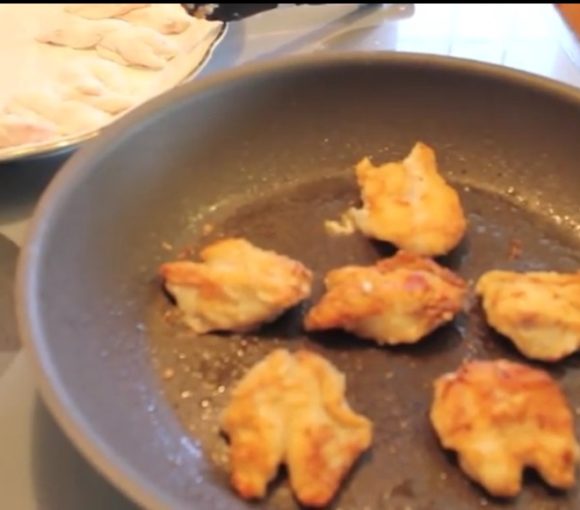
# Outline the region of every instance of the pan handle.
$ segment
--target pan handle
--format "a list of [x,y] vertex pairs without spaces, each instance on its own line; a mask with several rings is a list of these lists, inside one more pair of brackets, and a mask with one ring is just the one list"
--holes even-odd
[[[271,10],[276,8],[281,4],[181,4],[190,15],[212,21],[217,21],[228,22],[241,20],[259,13]],[[295,5],[327,5],[325,4],[292,4]]]

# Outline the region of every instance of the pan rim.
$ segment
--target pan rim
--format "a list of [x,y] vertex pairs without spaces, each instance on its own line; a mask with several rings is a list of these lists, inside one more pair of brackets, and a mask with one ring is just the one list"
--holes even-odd
[[53,365],[49,339],[42,331],[38,286],[42,276],[42,253],[53,226],[59,219],[62,205],[75,192],[75,188],[98,166],[99,162],[121,144],[129,131],[136,133],[162,113],[168,114],[192,96],[209,92],[214,88],[249,78],[299,70],[314,70],[337,65],[401,65],[430,67],[442,72],[449,71],[491,77],[557,97],[580,107],[580,89],[542,76],[494,64],[447,56],[418,53],[388,52],[359,52],[291,56],[273,61],[260,61],[223,71],[176,88],[142,105],[105,129],[99,136],[84,146],[66,162],[44,191],[35,209],[18,262],[15,289],[18,328],[27,356],[32,363],[38,390],[51,413],[66,435],[94,468],[126,496],[141,507],[154,510],[183,508],[182,502],[157,485],[110,446],[105,435],[98,432],[78,408],[60,374]]

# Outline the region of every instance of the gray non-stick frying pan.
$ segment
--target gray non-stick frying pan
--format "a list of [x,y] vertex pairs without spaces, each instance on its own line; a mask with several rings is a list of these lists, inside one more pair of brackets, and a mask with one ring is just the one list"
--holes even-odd
[[[476,300],[467,312],[414,347],[382,348],[336,331],[309,337],[299,325],[307,302],[256,334],[192,336],[186,329],[163,319],[171,306],[156,277],[158,265],[188,248],[194,258],[199,247],[225,235],[244,236],[259,246],[295,257],[316,272],[316,300],[325,271],[350,263],[369,263],[394,252],[391,246],[357,237],[331,238],[324,233],[323,220],[333,218],[357,198],[352,166],[366,154],[378,162],[403,158],[418,139],[435,148],[442,172],[460,192],[469,220],[469,231],[463,243],[441,262],[471,281],[491,268],[577,270],[580,266],[580,142],[580,92],[541,78],[498,67],[435,56],[361,53],[296,59],[241,68],[177,89],[133,112],[75,155],[51,184],[38,209],[19,269],[18,301],[20,330],[34,361],[42,393],[56,418],[83,453],[116,485],[145,508],[222,510],[251,508],[290,509],[297,507],[283,473],[272,485],[268,499],[253,506],[237,498],[228,485],[225,439],[219,434],[217,420],[232,387],[254,363],[276,347],[309,348],[324,355],[346,374],[350,404],[375,422],[374,446],[355,466],[331,507],[346,509],[464,510],[484,507],[502,509],[571,509],[580,507],[580,491],[553,492],[534,473],[527,473],[522,495],[506,502],[490,498],[461,472],[453,455],[441,449],[427,419],[434,379],[468,359],[510,358],[527,363],[506,340],[487,328]],[[576,355],[546,367],[565,391],[574,410],[580,411],[580,362]]]

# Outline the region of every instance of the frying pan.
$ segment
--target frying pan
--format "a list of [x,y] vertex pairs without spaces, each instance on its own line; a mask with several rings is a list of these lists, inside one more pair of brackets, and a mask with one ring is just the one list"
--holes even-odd
[[[439,260],[471,282],[491,268],[575,271],[579,266],[580,92],[548,80],[497,66],[430,55],[357,53],[298,58],[238,68],[173,91],[129,114],[72,157],[51,184],[37,208],[19,269],[17,297],[20,331],[36,367],[41,392],[62,427],[88,459],[113,483],[144,507],[155,509],[297,509],[283,474],[272,484],[267,500],[251,505],[240,500],[228,486],[225,439],[219,435],[217,420],[232,387],[255,362],[277,347],[308,348],[324,355],[346,374],[349,403],[375,423],[374,446],[355,466],[330,507],[338,509],[502,509],[579,508],[580,491],[552,492],[534,473],[527,473],[521,496],[507,502],[490,498],[460,472],[454,455],[441,449],[427,419],[434,378],[458,367],[463,359],[513,359],[528,363],[502,338],[487,327],[476,300],[456,321],[413,347],[383,348],[338,332],[309,336],[299,325],[309,301],[253,335],[210,335],[194,338],[186,329],[162,319],[172,305],[161,290],[156,274],[159,264],[190,248],[193,258],[201,246],[226,235],[237,235],[302,261],[316,273],[315,301],[320,294],[324,272],[348,263],[369,263],[394,252],[393,247],[358,237],[332,238],[325,234],[322,223],[358,200],[352,166],[366,154],[378,162],[401,159],[419,139],[435,148],[442,173],[459,191],[469,219],[469,232],[457,250]],[[556,378],[575,409],[580,409],[580,359],[573,355],[559,364],[542,366]]]

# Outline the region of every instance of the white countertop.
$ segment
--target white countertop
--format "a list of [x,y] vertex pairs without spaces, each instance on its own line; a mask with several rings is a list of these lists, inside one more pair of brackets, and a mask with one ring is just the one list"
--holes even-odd
[[[207,74],[257,59],[275,58],[292,53],[353,50],[413,51],[476,59],[504,65],[543,75],[580,87],[580,59],[575,63],[570,57],[580,53],[551,4],[526,5],[384,4],[380,6],[357,8],[357,4],[284,7],[230,25],[227,35],[202,74]],[[76,452],[51,419],[35,392],[31,370],[23,353],[0,353],[0,384],[0,437],[3,441],[3,452],[0,458],[0,507],[21,510],[125,510],[136,508],[98,476]],[[37,162],[0,167],[0,232],[20,245],[37,199],[55,171],[54,165]]]

